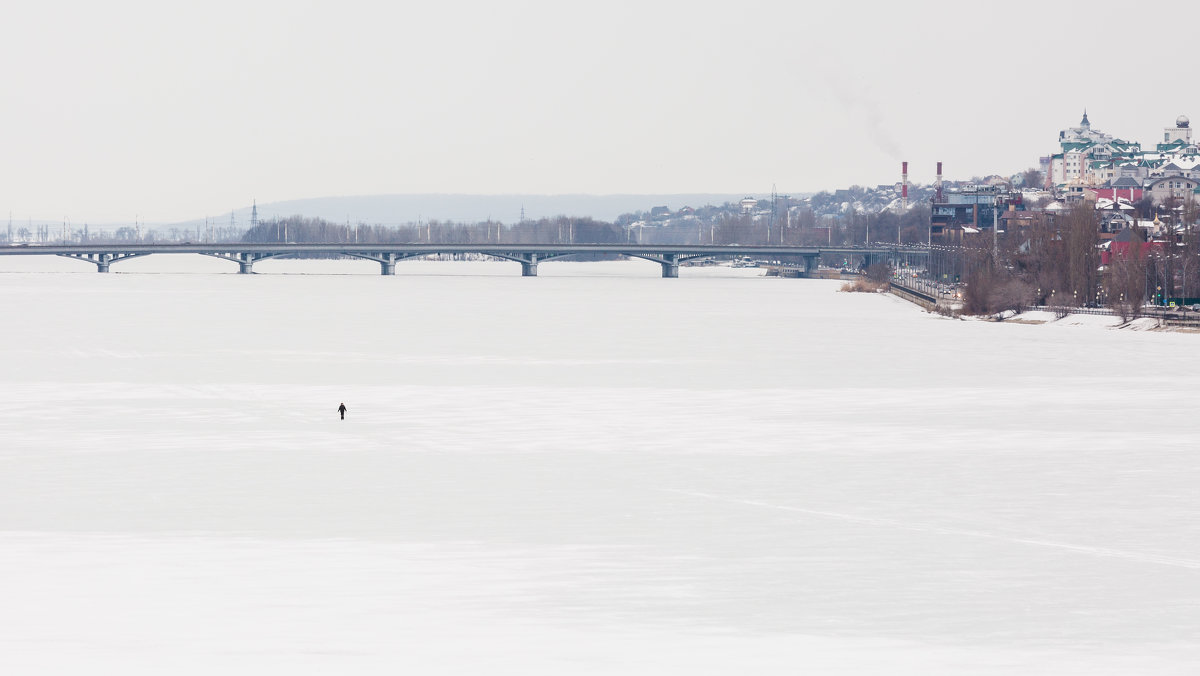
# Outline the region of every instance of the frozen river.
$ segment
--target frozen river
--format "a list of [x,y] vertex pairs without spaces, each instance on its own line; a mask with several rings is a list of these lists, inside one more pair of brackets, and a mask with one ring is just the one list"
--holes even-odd
[[384,278],[372,262],[264,261],[247,277],[226,261],[155,256],[121,263],[107,276],[73,260],[0,260],[0,406],[0,668],[4,673],[571,674],[1193,674],[1200,661],[1200,463],[1194,410],[1200,373],[1195,335],[946,320],[888,296],[837,293],[838,282],[765,278],[755,269],[685,268],[671,281],[652,262],[547,263],[530,279],[513,263],[409,262]]

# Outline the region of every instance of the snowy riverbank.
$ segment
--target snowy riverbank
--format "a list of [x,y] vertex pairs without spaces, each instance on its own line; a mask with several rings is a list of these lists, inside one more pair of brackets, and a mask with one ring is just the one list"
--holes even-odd
[[1139,317],[1126,321],[1115,315],[1070,313],[1063,315],[1054,312],[1042,310],[1033,310],[1020,313],[1006,312],[991,318],[982,318],[991,321],[1001,321],[1011,323],[1060,327],[1088,327],[1132,331],[1149,331],[1195,333],[1195,328],[1169,326],[1156,317]]

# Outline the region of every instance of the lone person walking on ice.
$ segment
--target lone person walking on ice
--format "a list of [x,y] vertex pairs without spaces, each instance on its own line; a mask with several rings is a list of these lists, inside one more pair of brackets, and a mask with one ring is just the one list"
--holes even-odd
[[344,403],[341,403],[337,409],[340,414],[340,419],[344,420],[347,409]]

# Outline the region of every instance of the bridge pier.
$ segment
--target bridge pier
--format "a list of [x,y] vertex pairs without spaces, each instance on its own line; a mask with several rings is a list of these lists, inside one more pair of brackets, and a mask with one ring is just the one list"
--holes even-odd
[[102,273],[110,273],[110,268],[112,256],[111,254],[102,253],[98,255],[95,262],[97,266],[97,272]]
[[239,265],[239,274],[253,274],[253,266],[255,259],[253,254],[247,254],[243,253],[241,254],[237,254],[237,261]]
[[537,277],[538,255],[536,254],[530,254],[528,259],[522,261],[522,277]]
[[380,260],[381,268],[381,275],[387,276],[395,274],[395,267],[396,263],[395,254],[384,254]]
[[663,256],[662,267],[662,278],[679,278],[679,270],[678,255],[667,254]]

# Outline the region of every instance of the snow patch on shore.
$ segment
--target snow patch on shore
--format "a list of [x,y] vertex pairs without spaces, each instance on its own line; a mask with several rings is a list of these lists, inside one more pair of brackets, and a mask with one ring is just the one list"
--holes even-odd
[[1038,325],[1061,327],[1088,327],[1140,331],[1155,331],[1172,330],[1162,326],[1159,320],[1153,317],[1141,317],[1124,323],[1119,316],[1111,315],[1071,314],[1061,317],[1050,311],[1037,310],[1018,313],[1007,311],[989,318],[1015,324]]

